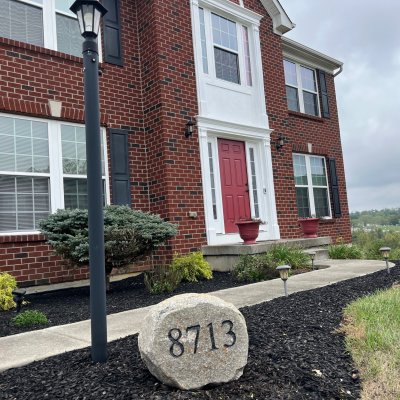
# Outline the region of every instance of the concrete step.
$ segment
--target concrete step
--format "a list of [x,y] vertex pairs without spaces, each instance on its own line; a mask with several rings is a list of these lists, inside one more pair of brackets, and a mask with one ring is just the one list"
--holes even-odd
[[238,261],[241,255],[253,255],[267,252],[273,247],[280,244],[284,244],[290,246],[299,246],[303,248],[308,252],[316,252],[316,261],[328,259],[328,254],[327,247],[331,242],[331,237],[317,237],[319,238],[305,239],[283,239],[275,241],[261,241],[251,245],[245,245],[241,243],[226,245],[204,246],[202,247],[202,251],[205,258],[211,265],[213,270],[218,271],[228,271],[232,270]]

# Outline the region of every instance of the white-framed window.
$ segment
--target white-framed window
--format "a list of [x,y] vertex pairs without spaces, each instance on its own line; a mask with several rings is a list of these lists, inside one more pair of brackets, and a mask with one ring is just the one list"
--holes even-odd
[[331,217],[331,211],[329,193],[328,182],[326,170],[326,161],[324,157],[311,155],[297,154],[293,154],[294,177],[295,181],[296,195],[297,205],[299,217],[305,218],[313,216],[320,217]]
[[236,21],[232,18],[221,15],[213,11],[200,7],[199,12],[200,38],[202,54],[202,67],[203,73],[217,79],[228,82],[244,86],[252,86],[251,54],[250,47],[249,31],[248,27]]
[[76,17],[69,9],[74,0],[0,0],[0,7],[1,11],[0,20],[0,36],[39,46],[48,48],[81,57],[82,53],[82,38]]
[[[29,232],[37,230],[39,222],[57,209],[70,208],[87,208],[87,182],[86,178],[87,168],[86,157],[85,128],[81,125],[63,122],[12,116],[0,114],[0,194],[0,233]],[[102,164],[104,187],[104,203],[108,202],[108,184],[106,176],[106,159],[102,145]],[[103,144],[105,140],[103,130],[102,135]]]
[[320,110],[319,103],[317,82],[315,69],[310,68],[286,59],[284,61],[284,67],[286,90],[288,109],[315,116],[320,116]]

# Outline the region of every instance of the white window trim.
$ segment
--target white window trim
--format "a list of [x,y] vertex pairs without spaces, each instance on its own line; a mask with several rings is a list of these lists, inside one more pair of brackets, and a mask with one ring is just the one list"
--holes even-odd
[[[332,219],[332,214],[330,198],[330,190],[328,178],[327,173],[327,169],[326,158],[322,156],[312,155],[297,153],[293,153],[293,156],[297,155],[298,156],[303,156],[305,157],[307,177],[307,185],[301,185],[295,183],[295,188],[299,187],[300,188],[307,188],[308,190],[309,201],[310,211],[311,216],[316,215],[314,195],[313,188],[322,188],[327,190],[327,198],[329,215],[320,217],[326,219]],[[317,185],[313,185],[312,181],[311,164],[310,159],[313,157],[322,159],[324,163],[326,182],[327,182],[326,186]]]
[[[196,64],[196,75],[199,76],[209,84],[243,92],[252,93],[259,79],[257,72],[260,56],[257,51],[259,44],[258,32],[262,16],[239,5],[226,0],[191,0],[193,32],[194,32],[193,38],[195,47],[196,59],[202,62]],[[214,46],[211,18],[211,13],[215,13],[236,23],[238,44],[238,56],[240,83],[229,82],[216,77],[215,67]],[[208,73],[203,72],[200,25],[199,7],[204,9],[205,30],[207,57]],[[250,65],[252,80],[252,86],[247,85],[246,80],[246,71],[245,52],[242,31],[242,25],[247,27],[249,42]],[[230,49],[225,50],[235,53],[236,52]],[[218,48],[226,49],[221,46],[217,45]]]
[[[319,97],[320,89],[318,84],[317,73],[316,69],[312,67],[295,61],[288,58],[284,58],[284,60],[289,62],[295,64],[296,70],[297,86],[292,85],[294,84],[287,83],[285,78],[285,86],[288,86],[297,89],[298,98],[299,104],[299,112],[308,115],[319,117],[321,117],[321,109]],[[313,91],[307,89],[303,89],[301,74],[301,68],[299,67],[303,67],[313,71],[317,90]],[[306,113],[305,110],[303,92],[306,92],[316,94],[318,113],[317,115],[311,114]]]
[[[50,173],[30,173],[7,171],[0,171],[0,175],[24,176],[43,177],[49,178],[50,184],[50,207],[51,213],[55,213],[59,209],[64,209],[64,202],[63,177],[83,178],[87,175],[78,175],[64,174],[62,164],[61,125],[66,125],[84,128],[84,125],[60,120],[53,120],[15,115],[11,114],[0,113],[0,117],[42,122],[47,124],[48,128],[49,162]],[[104,172],[106,174],[101,176],[105,181],[105,199],[106,205],[110,204],[110,194],[109,169],[107,153],[106,128],[101,128],[101,133],[103,142]],[[0,236],[39,234],[38,230],[27,231],[18,231],[0,232]]]
[[[238,233],[225,233],[219,163],[218,147],[217,142],[218,138],[222,138],[241,141],[245,142],[248,179],[250,192],[253,189],[251,179],[249,150],[250,146],[254,149],[257,180],[257,189],[260,211],[260,219],[264,222],[260,226],[259,240],[276,240],[280,238],[279,228],[277,219],[276,204],[272,168],[270,137],[271,130],[263,128],[257,129],[235,124],[223,123],[206,118],[199,117],[197,121],[199,136],[202,171],[204,201],[207,237],[207,241],[209,245],[236,243],[242,242]],[[217,212],[217,219],[213,218],[211,185],[208,152],[208,143],[212,143]],[[251,215],[254,216],[254,202],[250,194]]]
[[[57,32],[56,17],[56,13],[75,19],[78,25],[77,17],[71,13],[66,13],[62,11],[56,11],[55,0],[43,0],[43,5],[30,0],[17,0],[18,2],[25,3],[34,7],[42,9],[43,13],[43,47],[53,50],[58,51],[57,46]],[[99,44],[99,60],[101,63],[102,59],[101,32],[99,32],[98,40]],[[77,56],[81,58],[81,55]],[[83,43],[83,37],[82,40]]]

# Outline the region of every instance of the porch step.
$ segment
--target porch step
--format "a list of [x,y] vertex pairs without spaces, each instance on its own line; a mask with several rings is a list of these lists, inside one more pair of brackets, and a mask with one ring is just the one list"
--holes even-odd
[[238,261],[241,255],[250,255],[268,252],[273,246],[280,244],[285,244],[291,246],[299,246],[305,249],[306,253],[316,252],[315,262],[328,259],[328,252],[327,247],[331,242],[331,237],[317,237],[319,238],[301,239],[284,239],[273,241],[261,241],[251,245],[245,245],[240,243],[227,245],[203,246],[202,250],[204,257],[210,264],[214,271],[228,271],[232,270]]

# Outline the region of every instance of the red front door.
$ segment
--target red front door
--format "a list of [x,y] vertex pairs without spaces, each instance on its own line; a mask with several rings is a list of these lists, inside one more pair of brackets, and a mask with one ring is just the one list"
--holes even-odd
[[248,220],[251,216],[248,183],[246,163],[245,146],[244,142],[222,139],[218,139],[219,160],[221,180],[221,185],[223,206],[225,230],[226,233],[230,233],[239,232],[235,223],[242,220]]

